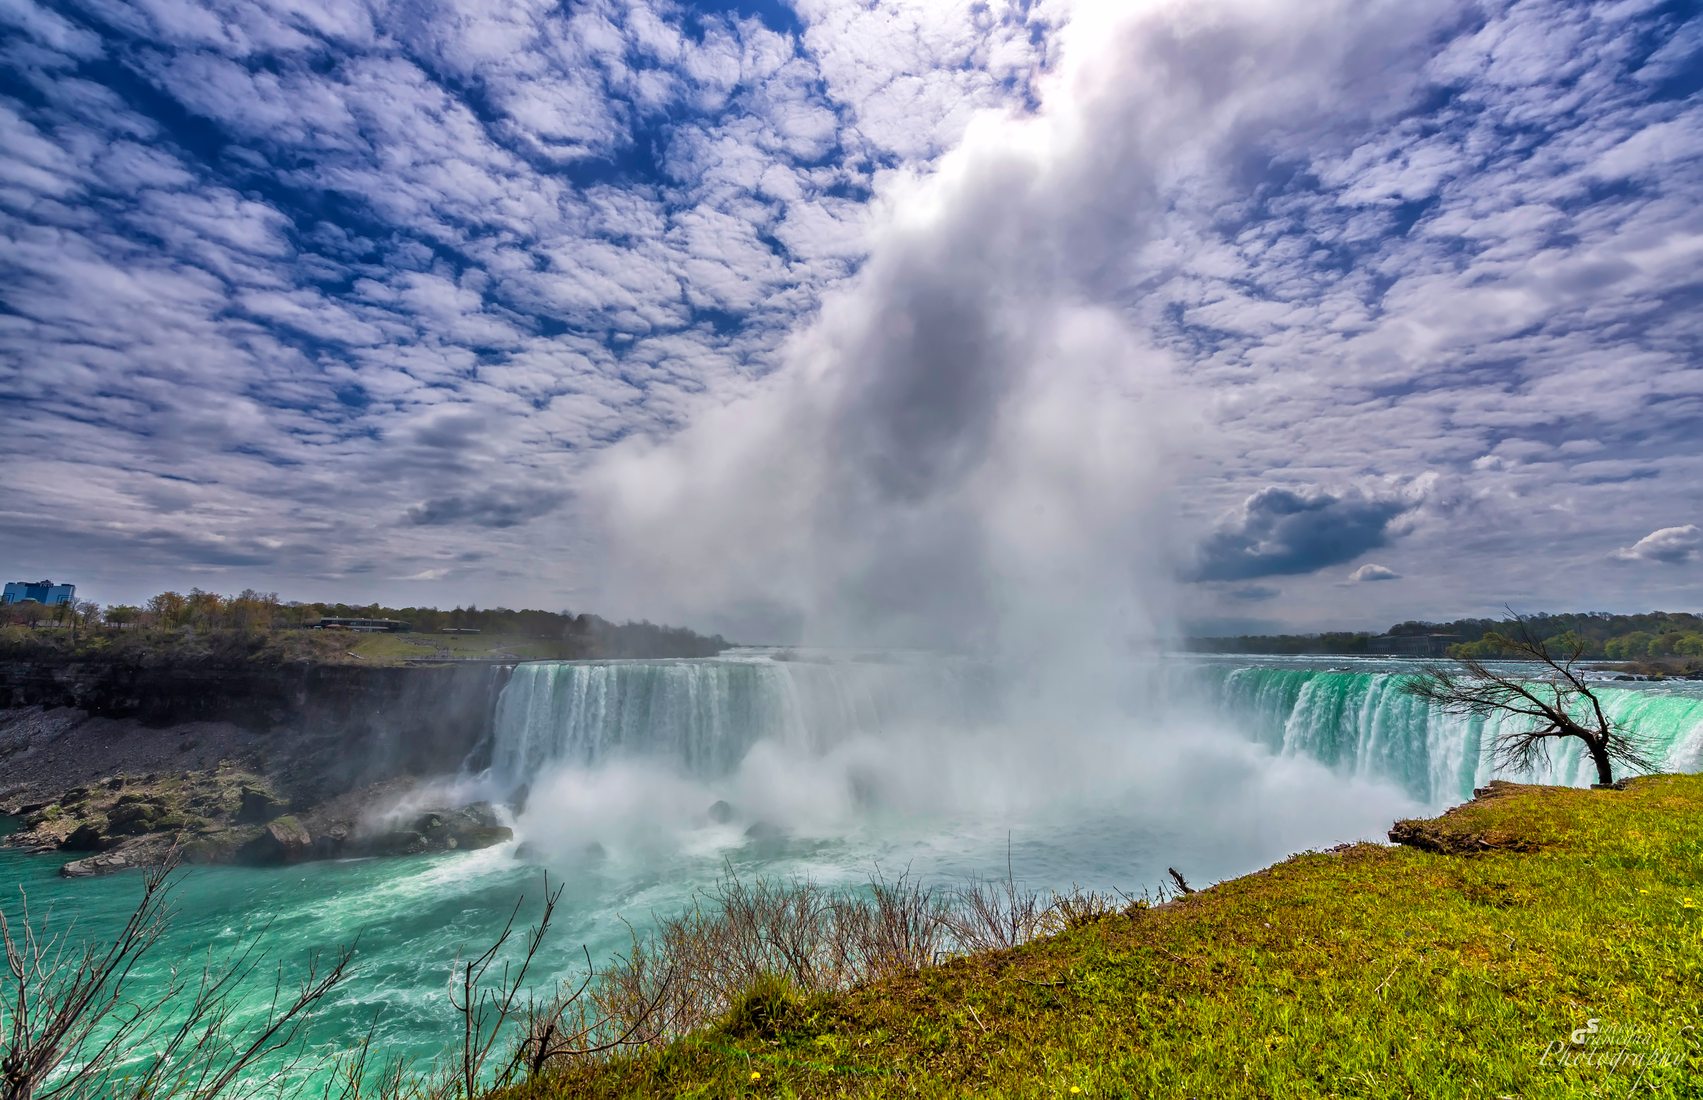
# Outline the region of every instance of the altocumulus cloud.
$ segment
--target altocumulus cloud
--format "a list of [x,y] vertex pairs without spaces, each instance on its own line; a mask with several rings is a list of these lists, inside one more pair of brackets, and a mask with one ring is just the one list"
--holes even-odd
[[[699,582],[707,560],[733,559],[726,585],[815,618],[962,620],[954,635],[982,635],[989,593],[1032,593],[1038,610],[1069,601],[1021,582],[1078,553],[1084,600],[1157,568],[1149,542],[1197,545],[1214,594],[1264,575],[1292,575],[1274,608],[1311,603],[1364,553],[1402,534],[1411,584],[1356,588],[1360,605],[1422,593],[1439,614],[1531,597],[1561,568],[1587,575],[1596,607],[1703,600],[1703,576],[1680,568],[1609,568],[1608,559],[1681,563],[1702,554],[1670,517],[1699,512],[1703,265],[1703,23],[1695,4],[1558,0],[1089,0],[481,3],[476,1],[4,0],[0,10],[0,467],[0,555],[25,572],[72,572],[101,601],[206,573],[205,585],[333,595],[383,562],[381,598],[544,601],[582,591],[616,614],[707,615],[691,593],[669,606],[625,605],[595,563],[623,547],[589,510],[605,456],[638,437],[664,441],[724,408],[723,436],[771,442],[779,473],[729,459],[731,491],[705,493],[703,512],[660,506],[646,546],[692,544],[658,567]],[[1466,504],[1405,511],[1392,486],[1424,470],[1453,481]],[[1099,502],[1140,499],[1149,518],[1124,530],[1094,530]],[[797,391],[753,410],[743,399],[777,375]],[[680,469],[712,479],[722,467],[689,454]],[[632,511],[654,484],[619,481]],[[750,547],[795,545],[789,565]]]
[[1307,573],[1345,562],[1388,543],[1393,523],[1418,506],[1418,498],[1403,494],[1368,494],[1361,491],[1332,492],[1317,488],[1302,490],[1268,487],[1250,496],[1203,542],[1192,577],[1199,580],[1222,581]]
[[1618,561],[1636,562],[1641,561],[1668,564],[1678,564],[1693,561],[1703,555],[1703,529],[1689,524],[1656,530],[1630,546],[1616,551],[1612,556]]

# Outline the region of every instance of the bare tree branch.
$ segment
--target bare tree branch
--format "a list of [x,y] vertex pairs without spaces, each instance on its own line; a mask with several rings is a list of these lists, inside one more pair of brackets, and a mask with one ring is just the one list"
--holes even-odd
[[[143,874],[143,897],[105,946],[70,947],[71,927],[51,933],[51,917],[33,920],[24,896],[17,923],[0,910],[0,941],[6,962],[0,993],[0,1100],[52,1100],[76,1097],[192,1098],[203,1100],[275,1084],[303,1055],[297,1043],[313,1009],[349,976],[354,947],[342,950],[327,968],[313,962],[294,997],[286,997],[282,972],[274,983],[271,1009],[254,1034],[233,1038],[231,1025],[245,985],[261,963],[264,928],[222,966],[209,960],[193,988],[175,966],[163,985],[133,1001],[128,986],[138,963],[157,947],[174,912],[168,903],[178,859],[175,852]],[[276,1055],[282,1061],[257,1083],[253,1071]],[[167,1023],[176,1013],[182,1013],[176,1026]]]
[[1404,691],[1453,714],[1491,720],[1515,716],[1528,720],[1523,728],[1499,734],[1492,753],[1498,768],[1530,769],[1549,762],[1552,743],[1574,738],[1582,742],[1595,767],[1599,785],[1612,784],[1614,765],[1645,771],[1654,765],[1632,732],[1612,722],[1577,666],[1586,648],[1582,638],[1563,638],[1556,647],[1534,635],[1524,618],[1509,609],[1515,626],[1511,632],[1488,635],[1506,651],[1542,666],[1535,677],[1524,671],[1502,673],[1485,660],[1470,656],[1457,657],[1453,664],[1433,663],[1404,685]]

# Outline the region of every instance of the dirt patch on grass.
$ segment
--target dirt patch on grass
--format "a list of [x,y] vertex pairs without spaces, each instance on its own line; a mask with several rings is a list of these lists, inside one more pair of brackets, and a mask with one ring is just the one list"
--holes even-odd
[[1531,837],[1503,830],[1476,831],[1460,829],[1444,819],[1398,821],[1388,832],[1391,842],[1414,848],[1445,854],[1474,854],[1500,850],[1505,851],[1528,852],[1537,850],[1539,846]]

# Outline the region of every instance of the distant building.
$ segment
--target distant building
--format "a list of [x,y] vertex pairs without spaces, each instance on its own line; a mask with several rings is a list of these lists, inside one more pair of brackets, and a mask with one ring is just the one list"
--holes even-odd
[[1373,653],[1428,657],[1444,657],[1449,646],[1465,641],[1461,635],[1434,633],[1408,635],[1385,635],[1371,638],[1368,643],[1368,650]]
[[412,624],[404,621],[383,619],[353,618],[328,618],[322,618],[315,625],[314,629],[343,629],[364,632],[385,632],[400,633],[413,631]]
[[56,585],[50,579],[37,582],[7,582],[0,604],[12,604],[32,602],[50,606],[72,603],[75,597],[75,584]]

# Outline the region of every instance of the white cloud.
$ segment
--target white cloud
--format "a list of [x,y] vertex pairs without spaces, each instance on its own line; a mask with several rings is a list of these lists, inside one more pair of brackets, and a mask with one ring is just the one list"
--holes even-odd
[[1368,562],[1355,570],[1348,576],[1350,581],[1360,583],[1398,580],[1401,575],[1395,571],[1385,566]]
[[1616,551],[1613,556],[1618,560],[1678,564],[1694,561],[1703,556],[1703,528],[1689,524],[1656,530],[1629,546]]
[[[919,295],[945,281],[1021,360],[976,393],[1011,394],[1084,316],[1178,370],[1164,421],[1196,419],[1164,530],[1185,543],[1265,485],[1384,485],[1441,470],[1472,521],[1416,509],[1401,566],[1445,612],[1494,606],[1542,586],[1548,568],[1590,570],[1596,606],[1703,600],[1695,573],[1602,568],[1627,537],[1698,501],[1703,336],[1693,307],[1703,251],[1703,104],[1663,92],[1695,57],[1699,23],[1664,10],[1542,2],[1423,5],[952,3],[805,1],[798,33],[637,0],[576,5],[159,3],[0,5],[0,54],[28,95],[1,100],[0,386],[15,402],[0,449],[10,469],[44,455],[67,456],[0,490],[0,548],[117,576],[111,531],[157,532],[191,508],[184,539],[143,538],[134,557],[165,571],[191,562],[298,577],[410,576],[477,547],[494,555],[488,577],[564,562],[525,581],[539,603],[587,582],[595,535],[578,509],[585,467],[612,441],[674,432],[818,355],[846,401],[879,382],[899,394],[944,381],[927,354],[878,337],[881,323],[938,316]],[[898,431],[899,452],[940,470],[1018,428],[980,408],[945,426],[942,454],[910,452],[928,433]],[[825,301],[890,303],[840,332],[863,360],[810,334]],[[1305,614],[1341,577],[1304,573],[1268,602],[1276,615]],[[1542,563],[1521,552],[1535,531],[1566,531]],[[1378,610],[1411,585],[1369,585],[1356,602]],[[149,97],[95,79],[110,64],[153,89]],[[560,508],[525,521],[532,492],[568,494]],[[454,438],[429,430],[447,415],[479,427]],[[470,520],[398,528],[428,502],[427,515]],[[1122,394],[1149,384],[1113,370]]]

